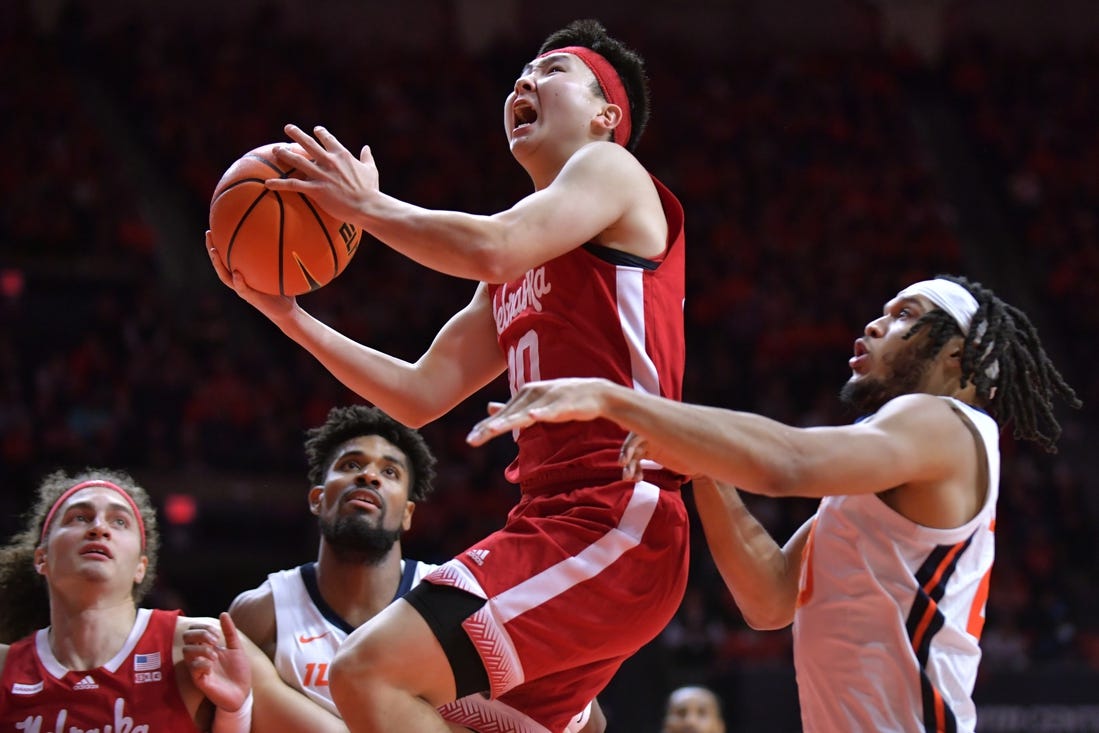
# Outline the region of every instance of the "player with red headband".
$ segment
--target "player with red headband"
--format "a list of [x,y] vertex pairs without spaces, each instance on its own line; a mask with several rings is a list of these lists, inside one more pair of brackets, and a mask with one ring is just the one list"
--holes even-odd
[[[25,528],[0,553],[0,730],[71,732],[84,730],[145,731],[152,733],[245,733],[253,731],[342,731],[341,722],[282,684],[273,666],[253,644],[238,636],[224,613],[219,631],[216,619],[183,617],[179,612],[136,607],[154,579],[159,543],[155,513],[147,493],[123,472],[96,469],[70,477],[61,471],[50,475],[40,485]],[[253,717],[253,687],[258,705]]]
[[[512,155],[528,174],[535,190],[505,211],[489,216],[421,208],[381,192],[378,170],[368,147],[357,158],[326,130],[317,126],[313,137],[290,125],[286,132],[315,162],[280,148],[279,161],[300,169],[305,179],[269,180],[268,188],[307,194],[331,214],[356,224],[387,245],[431,269],[480,282],[471,302],[445,325],[421,358],[412,364],[348,339],[305,313],[293,299],[257,293],[210,252],[220,277],[353,390],[405,424],[418,426],[436,419],[507,370],[513,391],[532,380],[596,375],[649,394],[680,399],[683,366],[684,234],[682,206],[632,155],[649,116],[643,61],[593,21],[578,21],[551,35],[518,76],[504,106],[505,131]],[[625,433],[607,421],[584,424],[535,426],[517,433],[518,455],[507,474],[523,491],[504,528],[442,566],[414,591],[352,633],[336,657],[330,678],[334,701],[353,731],[515,730],[560,732],[608,682],[623,661],[662,630],[681,601],[687,574],[687,519],[679,490],[683,477],[653,464],[641,483],[623,482],[617,458]],[[447,703],[480,691],[513,712],[505,723],[473,705]]]

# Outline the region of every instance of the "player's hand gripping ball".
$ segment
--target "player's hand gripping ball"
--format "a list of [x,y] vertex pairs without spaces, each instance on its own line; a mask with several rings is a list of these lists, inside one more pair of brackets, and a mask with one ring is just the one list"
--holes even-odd
[[[264,293],[280,295],[298,295],[318,289],[332,280],[343,271],[358,248],[362,233],[356,225],[334,219],[304,194],[269,190],[263,185],[266,179],[278,177],[297,177],[295,169],[287,169],[276,160],[272,151],[278,142],[253,149],[233,163],[224,173],[214,191],[210,208],[210,227],[213,243],[227,268],[241,273],[250,287]],[[296,144],[287,144],[303,156],[305,151]]]

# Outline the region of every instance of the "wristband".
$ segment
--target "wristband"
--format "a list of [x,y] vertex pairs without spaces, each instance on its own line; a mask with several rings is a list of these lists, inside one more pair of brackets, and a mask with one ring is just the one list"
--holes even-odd
[[251,690],[240,708],[231,712],[219,707],[215,712],[211,733],[246,733],[250,730],[253,704],[254,699]]

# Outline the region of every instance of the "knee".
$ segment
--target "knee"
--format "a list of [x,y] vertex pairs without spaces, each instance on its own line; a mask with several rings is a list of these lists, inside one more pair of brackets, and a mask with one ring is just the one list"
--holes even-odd
[[370,655],[351,645],[346,644],[338,650],[329,667],[329,678],[330,688],[334,699],[348,694],[355,695],[354,688],[359,685],[369,690],[373,686],[379,671],[376,665],[372,664]]
[[350,730],[362,733],[387,730],[377,717],[387,699],[388,688],[379,683],[378,671],[369,658],[352,649],[341,647],[333,658],[329,668],[329,692],[340,714]]

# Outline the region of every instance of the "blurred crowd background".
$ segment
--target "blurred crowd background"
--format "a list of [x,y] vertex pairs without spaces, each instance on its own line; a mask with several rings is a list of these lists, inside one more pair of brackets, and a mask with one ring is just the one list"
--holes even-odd
[[[4,170],[0,184],[0,524],[10,537],[35,483],[51,469],[107,466],[127,469],[146,484],[162,512],[166,546],[152,603],[213,615],[271,571],[313,559],[316,523],[307,510],[303,431],[321,422],[330,406],[360,401],[215,278],[202,245],[210,195],[223,169],[251,147],[283,139],[283,124],[325,124],[353,149],[371,144],[386,192],[422,205],[491,214],[529,192],[529,182],[508,154],[501,124],[503,99],[544,36],[575,17],[597,17],[648,60],[654,112],[638,156],[686,205],[688,241],[687,400],[757,412],[800,426],[846,422],[837,400],[854,339],[887,298],[911,281],[950,271],[979,280],[1031,314],[1050,353],[1086,404],[1082,412],[1058,412],[1065,433],[1055,456],[1005,438],[997,549],[978,691],[983,730],[1099,730],[1099,558],[1096,465],[1099,323],[1099,12],[1089,0],[1024,1],[878,0],[559,2],[538,9],[518,0],[192,2],[172,6],[128,0],[8,0],[0,9]],[[604,696],[611,731],[656,731],[666,692],[685,681],[711,684],[722,696],[731,730],[797,730],[789,631],[758,633],[747,628],[716,573],[696,525],[689,587],[680,612],[663,634],[626,665]],[[299,300],[308,311],[355,338],[405,358],[416,359],[446,319],[469,300],[475,284],[440,276],[367,241],[338,281]],[[502,379],[423,431],[440,459],[438,491],[417,513],[406,555],[442,562],[500,525],[518,493],[501,475],[515,448],[507,439],[473,451],[463,441],[467,431],[508,388]],[[813,512],[813,502],[749,499],[750,505],[781,542]]]

